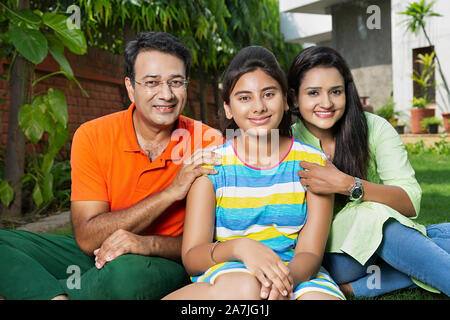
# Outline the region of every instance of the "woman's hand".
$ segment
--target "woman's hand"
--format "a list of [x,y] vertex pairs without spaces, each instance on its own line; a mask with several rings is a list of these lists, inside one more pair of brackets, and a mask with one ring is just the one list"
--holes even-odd
[[262,286],[261,291],[261,298],[265,299],[270,298],[279,298],[279,295],[284,298],[288,298],[293,296],[292,286],[293,284],[293,279],[288,268],[274,251],[265,245],[255,240],[243,238],[241,244],[239,245],[240,259],[246,266],[249,271],[253,273],[260,282]]
[[317,194],[329,194],[338,193],[346,195],[349,195],[349,191],[354,184],[354,178],[344,173],[337,168],[335,166],[330,160],[326,159],[325,162],[325,166],[323,166],[305,161],[301,161],[299,165],[306,170],[300,170],[298,173],[302,185],[307,187],[307,189]]

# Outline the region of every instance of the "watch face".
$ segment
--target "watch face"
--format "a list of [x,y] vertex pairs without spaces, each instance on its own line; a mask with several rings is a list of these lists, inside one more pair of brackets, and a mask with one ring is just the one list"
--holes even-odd
[[355,199],[359,199],[362,195],[362,188],[355,188],[352,192],[351,197]]

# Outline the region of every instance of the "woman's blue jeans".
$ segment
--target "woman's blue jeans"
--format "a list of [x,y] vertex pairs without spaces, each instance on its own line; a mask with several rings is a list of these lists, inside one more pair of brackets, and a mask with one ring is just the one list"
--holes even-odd
[[356,297],[372,297],[405,288],[411,288],[417,286],[411,281],[410,276],[431,286],[450,296],[450,223],[444,223],[426,226],[429,239],[416,230],[405,226],[390,218],[385,224],[383,230],[383,239],[375,254],[363,265],[345,253],[325,253],[323,264],[337,284],[350,283]]

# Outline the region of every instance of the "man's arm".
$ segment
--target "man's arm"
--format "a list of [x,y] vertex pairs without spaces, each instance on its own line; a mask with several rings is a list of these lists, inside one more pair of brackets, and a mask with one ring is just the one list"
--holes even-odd
[[[201,167],[204,165],[219,165],[217,157],[212,151],[215,147],[196,150],[181,166],[175,178],[169,186],[163,190],[151,195],[132,206],[125,209],[110,212],[109,203],[102,201],[72,201],[71,207],[72,221],[76,240],[82,251],[91,256],[95,250],[102,247],[104,242],[118,230],[122,230],[134,234],[139,233],[154,222],[168,207],[176,201],[184,199],[190,187],[195,179],[200,176],[206,174],[213,174],[217,172],[212,169]],[[167,251],[163,239],[167,240],[166,236],[158,240],[150,241],[138,241],[145,246],[144,251],[149,251],[148,245],[152,244],[160,251]],[[133,246],[128,253],[135,253],[135,248]],[[168,243],[168,246],[175,249],[174,243]],[[178,251],[178,258],[181,251]],[[173,255],[169,251],[168,255]]]
[[111,212],[109,206],[109,202],[99,201],[72,201],[71,206],[71,211],[74,234],[80,249],[88,255],[92,255],[94,250],[101,247],[102,243],[115,232],[118,230],[123,230],[138,234],[154,222],[175,200],[170,191],[166,189],[157,193],[151,195],[132,206],[128,208]]

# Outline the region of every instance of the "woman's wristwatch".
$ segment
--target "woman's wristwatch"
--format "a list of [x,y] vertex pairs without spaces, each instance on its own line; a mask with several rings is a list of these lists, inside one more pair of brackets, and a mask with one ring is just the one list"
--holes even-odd
[[355,181],[355,183],[349,192],[350,194],[349,198],[351,201],[355,201],[359,200],[363,197],[364,193],[363,187],[361,181],[358,177],[354,177]]

